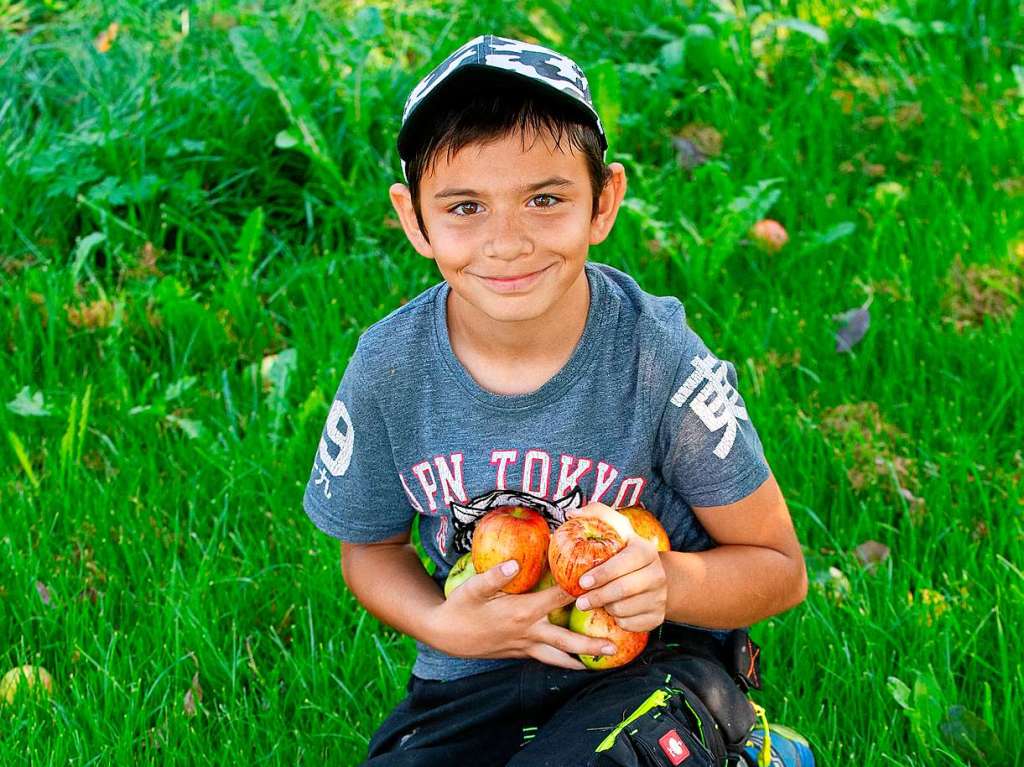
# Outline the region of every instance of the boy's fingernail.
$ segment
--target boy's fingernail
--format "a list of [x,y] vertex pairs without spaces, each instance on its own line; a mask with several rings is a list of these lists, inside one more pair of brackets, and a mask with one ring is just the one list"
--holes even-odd
[[586,575],[581,578],[579,582],[582,587],[587,588],[593,586],[594,580],[592,576]]
[[503,574],[507,575],[511,575],[515,574],[518,568],[518,564],[516,560],[512,560],[504,563],[501,567]]
[[616,648],[612,645],[605,645],[602,652],[606,655],[612,655],[616,652]]
[[578,609],[586,611],[590,609],[590,603],[588,599],[584,597],[577,601],[577,605]]

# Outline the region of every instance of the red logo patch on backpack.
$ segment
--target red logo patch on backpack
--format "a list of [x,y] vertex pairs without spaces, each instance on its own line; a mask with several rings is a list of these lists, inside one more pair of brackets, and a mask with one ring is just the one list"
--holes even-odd
[[678,765],[690,757],[690,751],[677,732],[673,729],[665,733],[658,741],[660,746],[672,765]]

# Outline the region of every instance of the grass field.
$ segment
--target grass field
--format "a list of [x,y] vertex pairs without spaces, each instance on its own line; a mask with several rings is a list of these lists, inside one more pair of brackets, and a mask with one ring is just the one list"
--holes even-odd
[[[0,764],[356,764],[379,721],[401,697],[415,648],[366,614],[343,585],[336,542],[318,532],[301,511],[301,495],[330,400],[361,330],[440,279],[433,264],[415,254],[397,225],[385,190],[402,175],[393,144],[404,99],[415,83],[454,46],[487,31],[563,49],[584,67],[610,137],[609,159],[625,163],[630,189],[611,236],[590,258],[627,270],[648,292],[680,296],[697,331],[739,371],[741,389],[792,511],[814,585],[804,605],[754,628],[764,648],[767,689],[756,695],[771,717],[808,735],[823,765],[1022,764],[1024,580],[1022,369],[1024,361],[1024,15],[1020,3],[784,3],[773,9],[720,2],[683,7],[667,2],[482,3],[151,3],[0,0],[0,560],[0,673],[19,664],[42,665],[54,678],[53,700],[0,707]],[[871,327],[850,353],[836,353],[836,314],[867,305]],[[761,254],[746,239],[749,225],[766,216],[784,223],[791,241],[776,255]]]

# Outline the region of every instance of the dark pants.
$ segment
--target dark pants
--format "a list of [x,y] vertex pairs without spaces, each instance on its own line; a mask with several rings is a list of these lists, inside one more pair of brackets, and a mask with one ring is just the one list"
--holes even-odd
[[595,748],[670,676],[675,684],[684,683],[715,717],[724,745],[734,752],[752,726],[754,717],[749,701],[728,673],[724,647],[708,633],[678,630],[658,637],[654,632],[645,651],[629,665],[605,671],[578,671],[559,668],[533,660],[451,681],[424,680],[410,675],[406,696],[378,728],[370,743],[367,765],[378,767],[439,765],[445,767],[504,765],[512,767],[583,767],[595,763]]

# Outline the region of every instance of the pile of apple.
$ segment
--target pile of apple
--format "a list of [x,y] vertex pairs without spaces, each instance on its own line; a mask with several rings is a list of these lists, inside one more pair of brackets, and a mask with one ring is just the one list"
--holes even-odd
[[[661,551],[669,551],[669,539],[663,527],[652,513],[640,506],[617,509],[619,513],[609,521],[595,516],[575,516],[565,521],[552,533],[545,518],[538,511],[522,506],[501,506],[491,510],[478,521],[474,532],[470,551],[457,561],[448,575],[444,588],[446,599],[460,585],[474,575],[513,559],[519,563],[518,573],[501,590],[514,595],[557,586],[576,598],[585,592],[578,582],[586,572],[606,561],[624,548],[633,533],[649,540]],[[580,661],[590,669],[605,669],[624,665],[639,655],[648,643],[648,632],[630,632],[619,627],[613,616],[600,607],[585,611],[580,610],[574,605],[567,605],[549,613],[548,619],[551,623],[591,637],[607,639],[615,645],[617,653],[606,656],[579,655]]]

